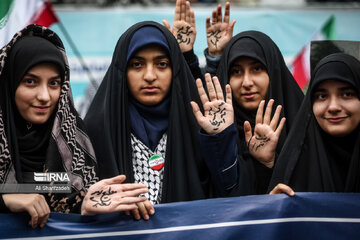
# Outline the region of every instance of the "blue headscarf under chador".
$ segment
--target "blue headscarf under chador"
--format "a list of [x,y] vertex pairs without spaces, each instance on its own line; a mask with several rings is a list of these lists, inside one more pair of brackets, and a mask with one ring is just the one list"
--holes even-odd
[[146,27],[140,28],[137,32],[136,31],[132,37],[131,42],[130,40],[127,56],[127,63],[133,55],[135,53],[141,48],[147,45],[152,44],[157,44],[161,46],[166,49],[166,50],[169,54],[169,47],[166,39],[162,32],[157,28],[148,26],[150,27]]
[[[130,94],[129,108],[132,133],[153,151],[156,149],[158,143],[168,128],[168,117],[170,105],[170,99],[168,94],[159,104],[152,106],[147,106],[140,103],[132,96]],[[135,32],[129,44],[129,49],[127,55],[127,64],[133,55],[144,46],[151,44],[155,44],[159,45],[165,49],[168,54],[169,52],[169,47],[166,39],[162,32],[157,27],[144,27]]]

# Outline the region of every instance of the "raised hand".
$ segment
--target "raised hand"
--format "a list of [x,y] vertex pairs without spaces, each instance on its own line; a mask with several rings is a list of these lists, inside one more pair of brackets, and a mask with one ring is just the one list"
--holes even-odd
[[271,114],[274,101],[275,100],[271,99],[268,104],[266,108],[265,114],[263,114],[264,110],[265,101],[262,100],[259,105],[256,116],[256,123],[253,135],[252,130],[250,123],[247,121],[244,122],[245,139],[248,144],[248,147],[251,155],[264,165],[270,168],[273,167],[275,159],[276,147],[283,127],[285,123],[285,118],[282,118],[278,126],[282,105],[278,105],[274,114],[273,118],[271,120]]
[[195,16],[194,11],[190,10],[190,2],[183,0],[177,0],[175,9],[174,20],[172,30],[168,20],[162,20],[165,27],[174,35],[178,42],[182,52],[186,52],[192,50],[195,42],[196,35]]
[[44,227],[47,221],[50,214],[50,209],[43,195],[37,194],[3,194],[2,196],[5,204],[11,212],[28,212],[31,217],[29,224],[34,228],[40,225],[40,228]]
[[206,18],[206,29],[208,49],[209,55],[214,57],[222,55],[222,53],[227,43],[229,42],[233,35],[233,31],[234,25],[236,21],[234,20],[229,23],[230,19],[230,3],[226,1],[225,8],[224,21],[222,21],[222,8],[220,4],[218,5],[217,9],[212,12],[212,21],[210,24],[210,17]]
[[146,197],[141,197],[138,195],[149,192],[147,188],[144,184],[130,183],[123,183],[126,179],[125,175],[120,175],[115,177],[108,179],[101,180],[90,187],[83,201],[82,205],[81,214],[84,215],[92,215],[102,213],[107,213],[125,211],[130,211],[138,208],[136,204],[140,202],[146,201]]
[[200,110],[199,106],[194,102],[192,100],[191,104],[195,117],[198,123],[203,130],[209,134],[214,134],[218,133],[222,131],[229,126],[234,122],[234,115],[232,103],[232,98],[230,85],[226,85],[226,102],[224,99],[223,93],[218,79],[216,76],[211,79],[211,74],[205,74],[205,79],[209,95],[208,97],[203,87],[201,80],[199,79],[196,80],[198,91],[204,110],[204,115]]

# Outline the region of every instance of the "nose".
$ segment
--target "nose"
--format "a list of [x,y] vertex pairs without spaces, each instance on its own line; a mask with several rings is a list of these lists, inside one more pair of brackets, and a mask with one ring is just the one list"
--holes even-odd
[[332,97],[330,97],[329,105],[328,107],[328,111],[331,113],[336,113],[340,111],[341,111],[341,106],[338,98],[334,96]]
[[253,85],[253,83],[251,75],[248,71],[245,71],[243,77],[243,84],[242,82],[243,87],[247,88],[251,88]]
[[50,95],[48,87],[45,85],[43,85],[39,87],[37,93],[37,99],[41,102],[46,102],[50,101]]
[[144,75],[144,80],[148,82],[152,82],[156,80],[157,77],[153,67],[150,63],[148,66],[147,64]]

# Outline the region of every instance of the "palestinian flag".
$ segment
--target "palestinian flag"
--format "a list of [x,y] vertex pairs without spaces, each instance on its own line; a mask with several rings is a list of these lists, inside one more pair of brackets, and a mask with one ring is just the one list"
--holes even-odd
[[60,22],[56,15],[49,0],[0,0],[0,48],[7,44],[10,41],[14,34],[26,26],[33,23],[45,26],[46,27],[50,26],[53,22]]
[[335,16],[332,15],[325,23],[322,28],[313,35],[310,42],[305,46],[304,46],[300,52],[295,58],[292,64],[292,73],[294,77],[301,89],[304,89],[307,85],[310,79],[310,45],[311,41],[326,40],[336,40],[335,21]]

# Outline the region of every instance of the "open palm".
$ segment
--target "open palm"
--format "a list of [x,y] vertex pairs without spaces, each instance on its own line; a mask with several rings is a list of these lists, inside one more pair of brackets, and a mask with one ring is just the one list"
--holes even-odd
[[233,35],[233,31],[235,20],[229,23],[230,19],[230,4],[231,3],[227,2],[225,8],[224,22],[222,19],[222,12],[221,5],[218,6],[217,9],[212,12],[212,23],[210,23],[210,16],[206,20],[206,31],[207,37],[208,51],[211,56],[218,56],[222,54],[222,52],[226,45],[231,39]]
[[210,74],[205,74],[205,78],[209,96],[206,93],[203,87],[201,80],[199,79],[196,80],[198,91],[204,110],[204,115],[200,110],[199,106],[195,102],[191,102],[194,114],[199,124],[203,130],[209,134],[214,134],[218,133],[222,131],[229,126],[234,122],[234,115],[233,111],[231,89],[229,85],[226,86],[226,101],[224,98],[223,94],[218,78],[216,77],[211,78]]
[[247,120],[244,124],[245,139],[247,140],[249,150],[251,155],[264,165],[268,167],[273,167],[275,159],[275,154],[280,134],[285,123],[285,118],[282,118],[279,125],[278,124],[282,107],[281,105],[277,106],[276,110],[272,119],[271,118],[271,113],[274,101],[271,99],[268,104],[264,115],[263,113],[265,102],[264,100],[260,102],[257,112],[256,119],[256,123],[253,135],[250,123]]

